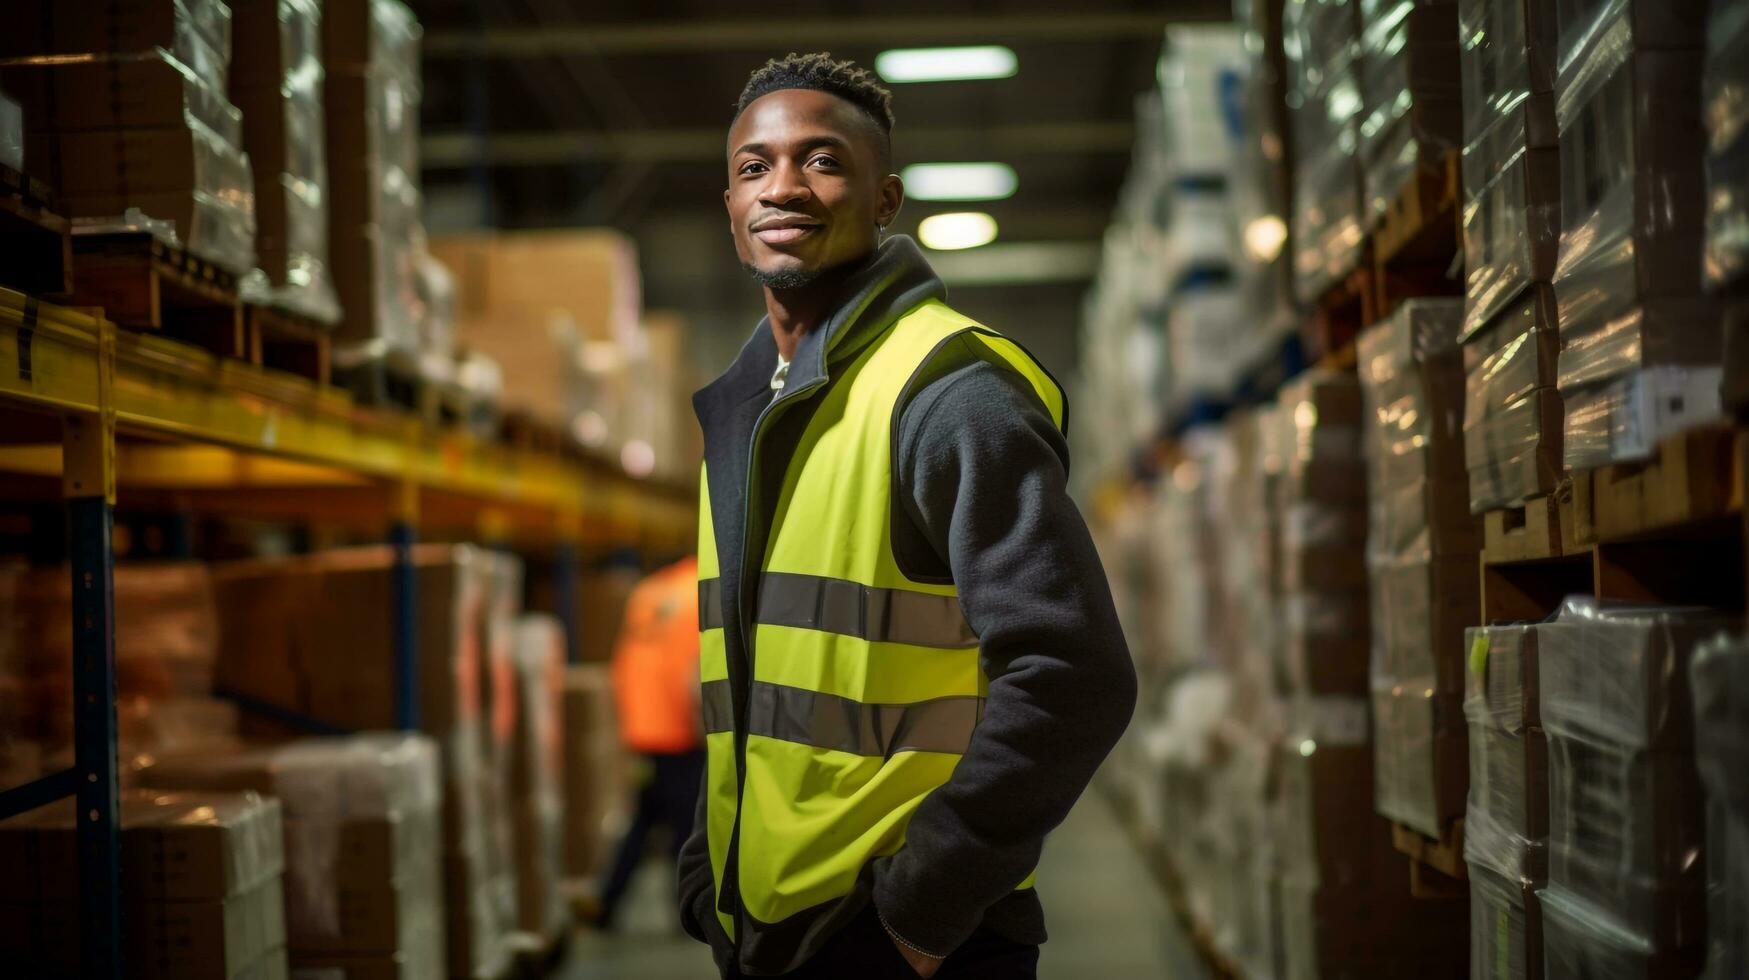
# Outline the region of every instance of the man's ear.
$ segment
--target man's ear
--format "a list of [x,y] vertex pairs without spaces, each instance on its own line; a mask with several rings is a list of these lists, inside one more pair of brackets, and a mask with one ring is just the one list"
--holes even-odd
[[904,202],[904,188],[901,178],[895,174],[889,174],[881,179],[880,202],[877,211],[877,223],[883,227],[890,227],[896,219]]

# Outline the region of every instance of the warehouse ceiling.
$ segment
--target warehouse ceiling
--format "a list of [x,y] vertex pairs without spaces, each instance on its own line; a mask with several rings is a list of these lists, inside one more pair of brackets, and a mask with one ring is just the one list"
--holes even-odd
[[608,4],[546,0],[412,0],[425,26],[424,174],[429,222],[435,231],[609,224],[634,234],[640,245],[647,306],[677,308],[692,318],[700,371],[720,369],[762,311],[757,292],[735,263],[722,208],[723,140],[734,101],[749,72],[774,54],[822,49],[869,66],[882,49],[950,44],[1005,44],[1019,57],[1018,74],[1003,80],[894,85],[896,163],[997,160],[1015,167],[1020,189],[1008,200],[965,205],[911,201],[893,231],[909,233],[932,212],[973,209],[993,214],[1001,231],[996,245],[946,257],[939,264],[955,304],[1029,344],[1055,371],[1071,369],[1080,302],[1131,153],[1135,97],[1152,86],[1163,30],[1169,22],[1227,18],[1227,0],[1083,0],[1074,4],[1036,0],[856,0],[826,4],[782,0],[742,8],[691,0]]

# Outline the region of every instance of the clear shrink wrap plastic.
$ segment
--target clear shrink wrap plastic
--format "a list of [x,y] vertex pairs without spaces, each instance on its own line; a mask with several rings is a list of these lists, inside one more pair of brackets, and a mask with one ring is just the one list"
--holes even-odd
[[563,692],[565,662],[563,629],[555,618],[540,614],[524,614],[517,619],[514,652],[520,705],[516,755],[512,774],[517,852],[519,928],[546,937],[557,936],[565,926],[567,910],[561,890],[561,875],[565,866],[563,812],[564,747]]
[[220,755],[171,755],[141,761],[139,783],[161,790],[251,791],[278,798],[283,808],[287,942],[294,965],[320,966],[324,957],[367,957],[398,963],[401,977],[438,979],[444,975],[442,958],[444,921],[438,859],[442,795],[436,743],[423,735],[382,733],[307,739]]
[[1554,275],[1561,225],[1560,178],[1553,90],[1555,53],[1554,0],[1458,0],[1459,69],[1463,88],[1463,235],[1466,269],[1465,338],[1477,333],[1535,283],[1548,283]]
[[15,170],[24,170],[24,121],[22,107],[17,101],[0,92],[0,164]]
[[[419,52],[422,28],[410,9],[398,0],[351,0],[326,7],[326,91],[330,178],[332,190],[330,253],[341,304],[349,313],[340,339],[349,345],[335,354],[337,363],[350,366],[387,357],[416,372],[422,347],[422,288],[418,241],[423,239],[418,123],[422,93]],[[352,50],[334,43],[341,36],[363,40],[363,50]]]
[[1539,972],[1543,957],[1541,908],[1535,892],[1546,878],[1547,796],[1547,754],[1538,711],[1537,627],[1526,625],[1474,627],[1466,631],[1469,668],[1464,709],[1469,727],[1470,781],[1464,831],[1464,853],[1471,884],[1471,960],[1477,976],[1493,980],[1521,980]]
[[1556,102],[1559,131],[1563,226],[1554,283],[1560,306],[1561,350],[1557,380],[1566,404],[1565,464],[1584,468],[1647,456],[1661,439],[1718,417],[1721,347],[1718,307],[1701,295],[1705,213],[1699,51],[1705,17],[1697,0],[1663,4],[1632,0],[1600,0],[1562,16]]
[[1705,262],[1707,283],[1714,288],[1737,284],[1749,268],[1749,8],[1731,0],[1712,0],[1708,19],[1706,72],[1703,81],[1703,115],[1707,128],[1706,172],[1708,195]]
[[[243,277],[255,266],[255,193],[249,158],[242,148],[241,114],[226,96],[231,52],[230,8],[217,0],[176,0],[160,5],[129,6],[23,5],[10,43],[0,41],[0,83],[22,98],[31,138],[27,141],[26,170],[55,184],[77,234],[142,230]],[[169,7],[170,19],[147,16]]]
[[1356,79],[1358,32],[1355,0],[1289,0],[1284,7],[1284,46],[1289,66],[1288,101],[1291,110],[1295,164],[1294,212],[1291,220],[1295,292],[1301,302],[1311,302],[1356,265],[1364,242],[1361,176],[1357,161],[1361,100]]
[[1706,980],[1721,980],[1749,976],[1749,785],[1742,777],[1749,768],[1749,643],[1740,636],[1720,636],[1699,648],[1690,664],[1689,676],[1694,698],[1697,767],[1707,795],[1706,833],[1708,947]]
[[1462,815],[1467,761],[1463,715],[1463,628],[1480,617],[1475,574],[1477,535],[1461,478],[1462,364],[1457,342],[1463,306],[1456,298],[1405,301],[1385,321],[1365,331],[1358,341],[1359,374],[1365,406],[1369,509],[1366,556],[1371,599],[1370,681],[1375,730],[1376,800],[1379,813],[1437,839],[1452,820]]
[[[1548,888],[1543,891],[1547,955],[1551,976],[1616,975],[1626,964],[1694,960],[1705,944],[1704,863],[1696,859],[1704,844],[1703,804],[1696,770],[1688,666],[1699,639],[1737,625],[1735,620],[1710,610],[1661,607],[1613,607],[1582,598],[1569,598],[1554,621],[1538,627],[1541,718],[1548,738],[1550,782]],[[1570,973],[1556,967],[1590,963]]]
[[[192,563],[122,563],[115,568],[116,663],[118,744],[121,757],[195,746],[227,746],[235,742],[238,718],[233,705],[212,698],[216,638],[215,611],[207,565]],[[0,565],[0,787],[9,787],[73,764],[73,630],[70,574],[65,567],[33,568]]]
[[1362,110],[1359,126],[1359,150],[1362,162],[1366,220],[1369,226],[1378,221],[1401,189],[1421,170],[1439,166],[1447,152],[1458,150],[1462,139],[1462,93],[1457,66],[1457,0],[1358,0],[1361,25],[1357,71]]
[[1554,385],[1558,344],[1552,291],[1536,286],[1509,310],[1467,338],[1464,348],[1465,377],[1464,450],[1473,512],[1520,505],[1524,500],[1554,491],[1561,472],[1562,400]]
[[270,72],[257,65],[237,65],[232,74],[231,95],[248,110],[245,127],[255,166],[257,218],[257,249],[264,275],[248,277],[241,283],[245,300],[280,307],[329,325],[338,322],[341,312],[329,269],[328,182],[323,91],[324,69],[321,56],[321,8],[318,0],[276,0],[239,4],[235,28],[250,44],[277,49],[277,58],[261,58],[262,66],[279,68]]

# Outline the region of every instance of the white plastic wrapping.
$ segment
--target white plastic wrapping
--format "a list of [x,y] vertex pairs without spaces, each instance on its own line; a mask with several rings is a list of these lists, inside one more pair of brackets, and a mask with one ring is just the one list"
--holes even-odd
[[0,92],[0,164],[15,170],[22,170],[24,166],[24,143],[25,137],[23,112],[19,103]]
[[1749,645],[1742,637],[1720,635],[1699,648],[1690,665],[1689,676],[1694,697],[1696,762],[1707,796],[1706,832],[1708,947],[1706,978],[1716,980],[1749,976],[1749,786],[1742,777],[1749,768]]
[[1242,128],[1238,102],[1247,67],[1238,26],[1223,24],[1173,25],[1166,30],[1165,48],[1157,67],[1167,141],[1165,159],[1172,178],[1204,176],[1226,178],[1232,171]]
[[1472,868],[1482,868],[1525,889],[1541,884],[1546,876],[1548,796],[1546,741],[1539,722],[1538,625],[1475,627],[1466,632],[1469,666],[1464,710],[1469,728],[1470,761],[1465,830],[1465,858]]
[[1498,874],[1490,867],[1472,864],[1469,869],[1470,895],[1470,959],[1472,980],[1528,980],[1533,974],[1540,976],[1542,931],[1540,904],[1533,890],[1519,877]]
[[1649,368],[1573,392],[1565,397],[1564,463],[1570,468],[1590,468],[1613,462],[1640,460],[1650,457],[1663,439],[1718,419],[1722,413],[1720,388],[1724,370],[1718,366],[1688,368],[1676,367]]
[[1560,474],[1563,408],[1560,392],[1554,387],[1558,346],[1553,295],[1546,287],[1535,287],[1507,312],[1467,339],[1464,349],[1465,372],[1464,449],[1472,511],[1479,513],[1495,508],[1517,506],[1527,499],[1552,492]]
[[1702,805],[1693,754],[1693,715],[1688,684],[1688,664],[1698,639],[1733,624],[1730,618],[1705,610],[1658,607],[1611,607],[1575,597],[1566,602],[1555,621],[1538,627],[1541,716],[1549,740],[1550,810],[1549,881],[1651,948],[1663,952],[1689,949],[1704,942],[1703,863],[1695,859],[1703,845]]
[[1363,167],[1367,221],[1375,223],[1418,170],[1439,165],[1445,153],[1459,149],[1462,139],[1461,89],[1457,67],[1457,0],[1359,0],[1360,20],[1358,82],[1363,107],[1359,125],[1359,148]]

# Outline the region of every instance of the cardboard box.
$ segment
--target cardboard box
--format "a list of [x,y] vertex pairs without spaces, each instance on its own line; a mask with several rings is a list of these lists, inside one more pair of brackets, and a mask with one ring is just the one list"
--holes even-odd
[[598,874],[609,859],[630,802],[628,761],[618,736],[609,671],[604,663],[568,666],[564,679],[565,853],[569,876],[584,879]]
[[185,126],[189,115],[234,142],[241,138],[243,113],[227,97],[166,52],[156,51],[129,58],[71,62],[46,59],[0,64],[0,85],[21,103],[27,130],[63,132],[135,128],[158,129]]
[[93,0],[79,3],[18,3],[8,10],[8,30],[0,34],[0,56],[21,57],[42,54],[79,54],[117,52],[146,52],[158,47],[174,51],[184,48],[192,38],[211,48],[222,66],[232,60],[230,6],[217,0]]
[[1446,838],[1453,821],[1464,816],[1468,786],[1469,754],[1461,698],[1403,685],[1376,688],[1373,692],[1376,808],[1380,814],[1434,839]]
[[416,71],[419,63],[418,44],[422,33],[419,23],[409,8],[396,0],[328,0],[324,5],[322,42],[325,61],[331,71],[338,69],[363,69],[381,65],[406,66]]
[[1469,867],[1473,977],[1483,980],[1542,980],[1544,973],[1543,934],[1541,904],[1536,892],[1541,882],[1503,876],[1488,867],[1472,863]]

